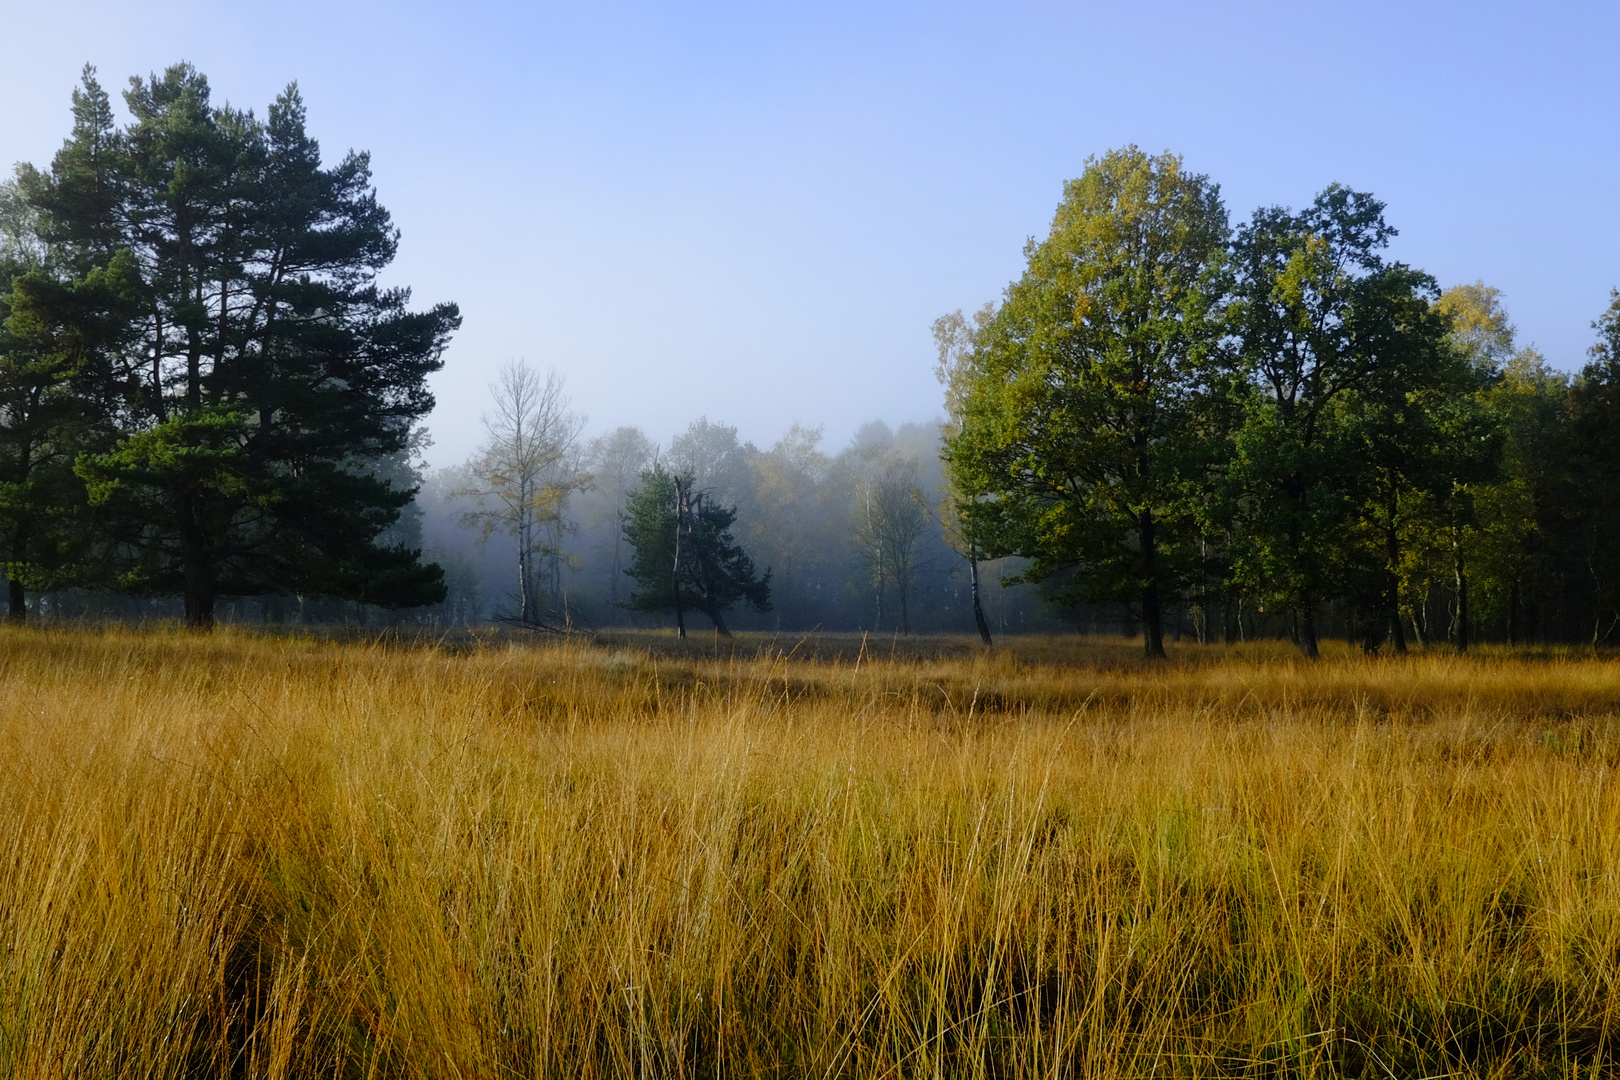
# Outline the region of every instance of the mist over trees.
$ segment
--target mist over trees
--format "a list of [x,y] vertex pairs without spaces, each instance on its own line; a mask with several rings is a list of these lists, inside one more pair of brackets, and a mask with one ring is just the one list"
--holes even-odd
[[[674,627],[672,589],[673,549],[652,559],[647,571],[635,575],[637,498],[652,531],[673,528],[675,476],[680,475],[715,535],[723,531],[751,565],[757,580],[769,573],[767,610],[742,591],[719,609],[725,628],[772,631],[974,632],[968,565],[936,523],[943,476],[938,425],[868,423],[838,452],[826,453],[820,429],[794,426],[766,449],[743,440],[734,426],[700,417],[663,447],[634,427],[584,439],[578,462],[591,479],[567,500],[560,565],[561,593],[557,610],[575,627]],[[457,466],[426,474],[418,502],[423,511],[424,557],[444,566],[448,593],[444,603],[405,615],[442,624],[515,617],[518,600],[510,583],[517,554],[509,536],[464,528],[467,466]],[[1076,613],[1049,608],[1033,586],[999,587],[1020,565],[1013,559],[985,564],[987,621],[998,632],[1066,628]],[[702,587],[690,579],[682,591],[687,630],[709,632]],[[1080,612],[1089,627],[1123,629],[1120,612]]]

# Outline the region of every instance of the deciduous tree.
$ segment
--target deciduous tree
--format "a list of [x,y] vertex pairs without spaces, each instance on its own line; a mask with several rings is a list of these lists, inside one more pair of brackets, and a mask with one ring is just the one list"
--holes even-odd
[[[1428,384],[1420,368],[1433,362],[1433,340],[1444,328],[1427,309],[1436,291],[1432,279],[1401,264],[1386,264],[1379,253],[1396,231],[1383,219],[1384,204],[1368,195],[1333,184],[1302,212],[1263,207],[1238,232],[1234,247],[1237,282],[1230,313],[1246,367],[1258,390],[1237,440],[1229,476],[1240,512],[1235,569],[1241,581],[1267,601],[1291,614],[1300,649],[1310,658],[1318,654],[1316,619],[1320,604],[1351,592],[1357,559],[1352,532],[1377,483],[1377,466],[1364,440],[1380,440],[1389,484],[1404,484],[1392,462],[1411,459],[1387,441],[1408,409],[1405,394]],[[1357,427],[1351,402],[1359,394],[1363,405],[1379,404],[1381,420]]]
[[945,453],[970,533],[989,555],[1027,555],[1030,580],[1072,570],[1066,600],[1137,601],[1148,656],[1163,656],[1162,627],[1166,598],[1177,593],[1198,556],[1195,508],[1208,471],[1210,402],[1221,388],[1220,315],[1228,224],[1216,185],[1169,154],[1152,157],[1132,147],[1090,161],[1082,177],[1067,184],[1048,239],[1027,248],[1028,268],[975,342],[974,373],[963,400],[961,430],[948,440]]
[[[494,408],[485,417],[486,442],[469,467],[475,484],[457,493],[475,498],[478,508],[462,515],[463,526],[481,528],[484,539],[498,529],[516,540],[518,622],[528,626],[544,623],[547,605],[541,601],[539,563],[559,564],[563,557],[562,538],[567,526],[565,513],[570,495],[591,478],[574,464],[576,445],[585,418],[569,411],[562,378],[553,370],[542,376],[523,361],[505,364],[491,390]],[[553,583],[550,607],[558,607],[557,586]]]

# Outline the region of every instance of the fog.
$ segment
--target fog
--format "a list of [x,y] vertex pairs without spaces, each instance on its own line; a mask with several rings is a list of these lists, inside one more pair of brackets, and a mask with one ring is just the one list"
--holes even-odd
[[[626,500],[655,461],[692,477],[699,491],[737,512],[731,531],[761,572],[770,571],[771,610],[762,614],[739,607],[725,613],[731,628],[763,631],[974,632],[968,560],[950,547],[938,518],[943,480],[939,424],[867,422],[842,446],[828,447],[820,429],[794,425],[764,448],[739,437],[737,426],[701,416],[663,445],[633,426],[583,434],[561,469],[590,478],[571,494],[540,558],[542,587],[551,605],[550,620],[582,629],[673,626],[672,616],[641,615],[622,606],[637,584],[624,572],[631,555],[621,526]],[[517,608],[517,541],[501,528],[487,532],[470,517],[477,509],[470,462],[425,471],[408,531],[419,537],[425,559],[445,567],[448,596],[443,604],[407,617],[439,625],[480,624],[510,619]],[[863,541],[864,496],[884,482],[912,490],[918,513],[911,581],[878,581],[872,544]],[[993,634],[1071,627],[1076,613],[1049,608],[1034,585],[1003,583],[1023,567],[1011,559],[980,563],[982,604]],[[1085,613],[1100,628],[1124,628],[1111,613]],[[689,629],[708,631],[700,614],[688,620]]]

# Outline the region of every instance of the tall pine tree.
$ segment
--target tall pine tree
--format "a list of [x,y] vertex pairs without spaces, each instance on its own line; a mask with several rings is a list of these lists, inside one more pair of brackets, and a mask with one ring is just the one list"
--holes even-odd
[[305,127],[305,108],[295,85],[276,98],[263,122],[249,112],[212,104],[208,81],[187,64],[132,84],[124,96],[134,122],[117,131],[106,95],[89,69],[75,99],[74,133],[36,187],[48,240],[63,249],[70,273],[82,279],[124,257],[137,268],[140,301],[125,339],[105,365],[105,390],[119,437],[105,452],[81,456],[77,468],[109,526],[108,543],[121,583],[132,590],[183,595],[188,625],[211,626],[217,596],[289,591],[396,606],[435,602],[444,594],[439,568],[420,565],[417,552],[378,542],[413,494],[379,478],[369,463],[404,449],[413,423],[433,406],[425,385],[460,318],[453,303],[411,312],[406,290],[381,288],[375,279],[397,251],[398,233],[372,189],[368,155],[351,152],[328,169]]

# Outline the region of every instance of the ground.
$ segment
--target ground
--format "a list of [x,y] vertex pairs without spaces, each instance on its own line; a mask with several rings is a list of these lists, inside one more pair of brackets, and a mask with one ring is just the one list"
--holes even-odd
[[49,627],[0,630],[0,1075],[802,1076],[1571,1076],[1613,1071],[1620,942],[1619,666],[1605,656],[1559,651],[1368,658],[1337,648],[1313,665],[1276,643],[1180,648],[1150,664],[1130,640],[1016,639],[985,649],[969,638],[740,637],[735,644],[631,632],[563,641],[508,633],[416,640]]

